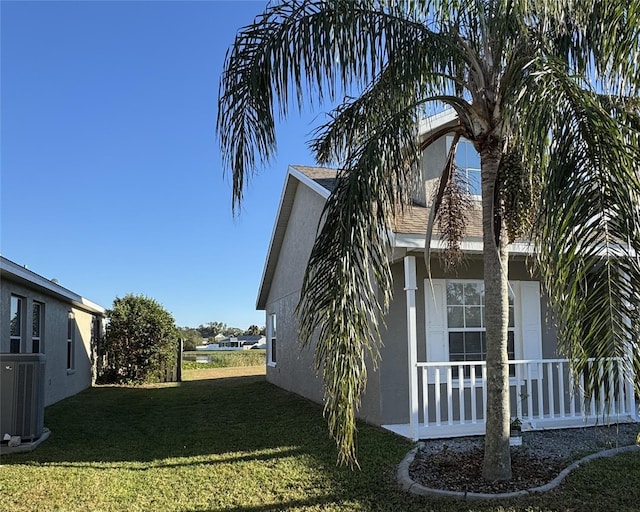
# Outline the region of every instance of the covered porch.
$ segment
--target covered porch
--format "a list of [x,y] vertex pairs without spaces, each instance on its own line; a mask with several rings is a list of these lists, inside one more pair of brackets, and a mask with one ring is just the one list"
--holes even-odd
[[[581,427],[603,424],[640,421],[633,386],[633,377],[625,369],[624,360],[589,360],[588,372],[598,372],[604,383],[593,397],[585,397],[581,390],[585,387],[585,375],[575,380],[570,370],[570,362],[565,359],[520,359],[509,361],[511,417],[521,420],[523,430]],[[418,361],[417,343],[415,258],[407,255],[404,260],[407,312],[409,390],[409,423],[382,425],[387,429],[412,440],[484,434],[487,396],[486,384],[486,365],[484,361]]]

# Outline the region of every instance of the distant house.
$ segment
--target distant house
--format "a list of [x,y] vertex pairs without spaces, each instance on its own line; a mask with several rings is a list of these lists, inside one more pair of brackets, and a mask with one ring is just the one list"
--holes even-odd
[[209,343],[196,347],[196,350],[200,351],[215,350],[238,350],[256,348],[266,348],[266,339],[264,335],[249,335],[227,336],[218,335],[215,339],[217,340],[216,343]]
[[232,336],[226,337],[219,341],[219,347],[242,348],[249,348],[253,346],[265,343],[266,339],[264,335],[240,335],[236,336]]
[[[367,387],[358,413],[360,418],[413,439],[478,434],[484,433],[486,397],[485,340],[481,213],[479,201],[473,207],[462,246],[467,263],[454,272],[446,271],[439,256],[443,245],[437,229],[429,242],[425,240],[430,198],[453,138],[445,134],[428,147],[423,155],[420,184],[416,188],[413,205],[396,219],[392,237],[393,300],[386,318],[378,369],[369,368]],[[638,421],[632,385],[614,371],[610,377],[611,384],[593,400],[585,402],[577,391],[580,383],[572,381],[568,361],[558,358],[556,332],[537,278],[531,274],[525,259],[532,254],[531,244],[523,242],[511,244],[509,266],[510,287],[508,347],[511,377],[511,414],[521,419],[525,428],[554,428],[586,425],[601,421],[604,412],[617,421]],[[299,323],[296,311],[305,270],[325,203],[336,183],[337,170],[292,165],[287,173],[257,299],[257,309],[265,311],[267,331],[267,381],[316,401],[322,402],[322,383],[314,368],[313,347],[303,351],[298,344]],[[479,158],[472,145],[463,141],[458,147],[456,160],[468,183],[471,196],[479,194]],[[427,137],[437,130],[440,134],[458,121],[453,112],[447,112],[429,119],[422,127],[422,136]],[[426,242],[432,248],[431,281],[421,260]],[[602,371],[601,362],[593,361],[593,371]]]
[[41,353],[45,355],[45,391],[44,404],[48,405],[75,394],[92,385],[97,374],[99,341],[102,336],[105,318],[105,309],[98,305],[48,279],[41,276],[5,258],[0,256],[0,318],[10,320],[0,323],[0,353]]

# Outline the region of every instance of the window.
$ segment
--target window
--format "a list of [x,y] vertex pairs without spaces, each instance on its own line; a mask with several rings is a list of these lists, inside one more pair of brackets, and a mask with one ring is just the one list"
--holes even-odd
[[269,316],[268,333],[269,338],[268,343],[268,363],[275,366],[276,360],[276,314],[272,314]]
[[69,312],[68,317],[67,342],[67,370],[73,370],[75,366],[74,356],[75,328],[75,318],[72,312]]
[[44,305],[38,302],[33,302],[32,311],[32,353],[44,353],[44,348],[42,342],[42,324]]
[[22,324],[22,311],[23,299],[20,297],[12,295],[10,303],[10,353],[21,353]]
[[[457,172],[470,195],[475,196],[481,196],[481,170],[480,157],[471,142],[465,139],[460,139],[456,150],[455,163],[458,169]],[[450,137],[447,142],[449,149],[454,137]]]
[[[484,314],[484,282],[474,282],[448,281],[446,285],[446,291],[447,311],[446,309],[449,352],[449,361],[486,361],[486,328]],[[514,297],[509,289],[508,359],[515,359],[514,340]],[[481,376],[481,368],[476,368],[476,376]],[[453,368],[453,375],[457,378],[457,368]],[[465,369],[465,377],[470,375],[469,369]]]

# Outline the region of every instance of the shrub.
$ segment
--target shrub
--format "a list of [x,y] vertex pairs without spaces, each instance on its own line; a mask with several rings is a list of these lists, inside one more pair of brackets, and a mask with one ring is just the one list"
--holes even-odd
[[177,364],[177,331],[173,317],[154,299],[140,295],[129,294],[122,298],[115,298],[112,309],[107,311],[108,321],[104,345],[107,357],[107,363],[101,382],[128,383],[142,383],[157,382],[166,380],[167,369],[174,369]]

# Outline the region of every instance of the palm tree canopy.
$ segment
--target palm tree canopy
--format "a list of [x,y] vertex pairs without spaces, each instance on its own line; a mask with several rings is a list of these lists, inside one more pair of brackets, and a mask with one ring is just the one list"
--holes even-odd
[[[355,411],[366,382],[367,359],[378,360],[379,326],[391,297],[390,253],[388,236],[394,215],[411,201],[412,185],[423,148],[435,139],[419,140],[418,121],[435,108],[447,105],[456,110],[460,122],[452,131],[472,142],[484,161],[506,162],[509,154],[518,172],[516,180],[483,164],[483,179],[496,191],[487,203],[496,221],[488,234],[497,244],[519,228],[523,206],[536,213],[530,236],[537,242],[539,272],[559,319],[559,339],[564,353],[577,360],[576,371],[582,371],[587,357],[634,356],[626,360],[640,371],[640,351],[637,340],[640,227],[639,126],[640,0],[324,0],[272,2],[253,24],[241,29],[227,55],[220,87],[217,126],[225,166],[232,170],[234,207],[240,203],[247,178],[267,164],[276,150],[275,116],[338,99],[338,95],[356,91],[332,112],[310,145],[318,162],[340,167],[339,183],[327,201],[322,222],[308,265],[299,306],[302,342],[315,342],[316,361],[325,383],[325,411],[343,463],[355,463]],[[520,202],[522,188],[535,182],[533,201]]]

